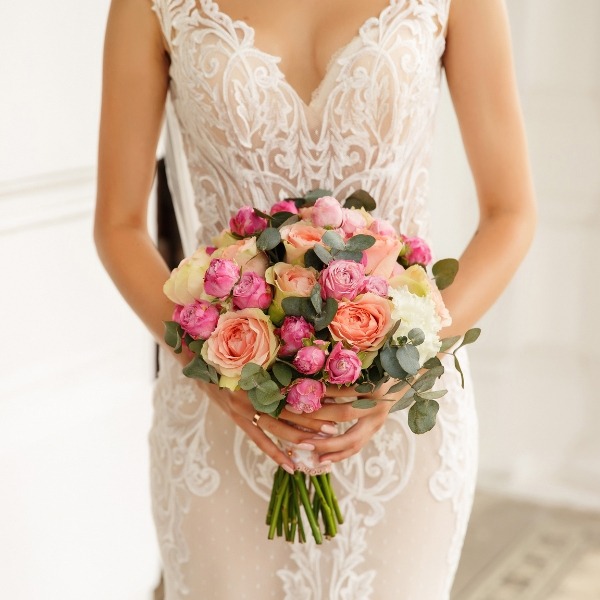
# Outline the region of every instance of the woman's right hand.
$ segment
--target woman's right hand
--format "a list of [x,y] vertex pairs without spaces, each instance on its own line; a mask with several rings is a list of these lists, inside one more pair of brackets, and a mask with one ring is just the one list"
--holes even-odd
[[[270,436],[291,442],[298,445],[301,449],[310,450],[314,449],[314,445],[305,441],[307,436],[330,436],[338,433],[334,421],[317,419],[313,416],[293,413],[284,408],[278,419],[255,410],[246,392],[242,390],[233,392],[227,389],[221,389],[215,385],[197,381],[198,386],[233,420],[264,453],[285,470],[290,473],[294,473],[294,464],[291,459]],[[253,420],[256,414],[260,415],[255,425]]]

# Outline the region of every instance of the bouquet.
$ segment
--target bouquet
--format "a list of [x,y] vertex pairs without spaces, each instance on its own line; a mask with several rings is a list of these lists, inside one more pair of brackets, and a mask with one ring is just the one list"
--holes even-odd
[[[245,389],[256,411],[278,417],[286,405],[290,411],[310,413],[319,409],[326,393],[326,385],[352,386],[357,394],[370,394],[386,384],[389,388],[381,398],[355,398],[353,407],[366,409],[383,400],[392,403],[390,412],[408,409],[408,423],[413,433],[422,434],[434,427],[439,403],[447,390],[433,389],[444,368],[437,354],[453,350],[455,366],[463,376],[455,352],[461,346],[475,341],[481,331],[473,329],[462,336],[441,340],[437,333],[452,322],[439,291],[451,284],[459,268],[456,259],[441,260],[426,271],[432,260],[430,249],[422,239],[397,234],[390,223],[372,216],[376,201],[362,189],[351,194],[342,205],[329,191],[316,190],[303,197],[278,201],[267,214],[247,205],[240,209],[211,246],[201,246],[174,269],[163,290],[176,307],[171,321],[165,323],[165,340],[179,354],[185,345],[193,357],[182,373],[231,390]],[[306,522],[316,542],[334,536],[343,519],[331,482],[328,466],[320,465],[319,456],[305,448],[280,441],[295,465],[294,475],[280,468],[276,471],[267,515],[268,537],[283,536],[289,541],[306,541]],[[389,397],[405,390],[400,400]]]

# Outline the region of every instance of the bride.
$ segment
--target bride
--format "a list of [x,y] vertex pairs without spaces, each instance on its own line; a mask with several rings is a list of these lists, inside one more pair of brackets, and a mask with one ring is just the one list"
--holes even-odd
[[[168,98],[181,136],[193,195],[175,194],[180,214],[197,213],[201,228],[184,218],[179,224],[184,238],[208,244],[237,208],[248,202],[263,210],[279,199],[297,196],[316,188],[331,189],[339,199],[362,187],[378,200],[378,211],[403,234],[427,237],[427,183],[433,124],[440,88],[441,70],[445,70],[479,198],[479,225],[461,258],[459,276],[443,297],[454,319],[443,335],[462,334],[478,320],[504,289],[531,243],[535,213],[525,139],[513,71],[506,12],[502,0],[220,0],[112,0],[106,36],[95,237],[100,257],[120,291],[159,343],[174,308],[161,291],[169,273],[147,230],[147,202],[154,176],[155,154]],[[184,378],[175,355],[163,347],[154,400],[155,416],[150,436],[153,510],[163,561],[167,599],[354,599],[447,600],[472,504],[476,468],[477,426],[470,379],[462,389],[452,364],[447,364],[443,385],[447,390],[434,431],[414,437],[402,412],[387,416],[388,403],[363,411],[331,403],[310,417],[284,412],[280,421],[263,414],[257,421],[245,393],[224,391]],[[293,464],[270,437],[311,445],[332,468],[347,520],[336,537],[321,546],[267,541],[263,520],[274,464],[291,471]],[[354,394],[331,387],[328,396]]]

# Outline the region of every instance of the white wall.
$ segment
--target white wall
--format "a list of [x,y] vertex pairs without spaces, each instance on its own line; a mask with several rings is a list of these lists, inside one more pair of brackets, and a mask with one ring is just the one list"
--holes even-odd
[[[595,29],[600,19],[600,3],[596,0],[579,0],[569,3],[552,0],[508,0],[514,39],[515,57],[539,204],[539,227],[533,248],[513,283],[482,323],[484,334],[472,351],[481,425],[481,485],[515,494],[600,509],[600,444],[597,432],[600,410],[594,390],[600,324],[597,307],[600,302],[596,257],[600,255],[600,40]],[[447,95],[442,104],[434,178],[435,233],[441,248],[456,256],[472,232],[475,195],[464,157],[455,153],[461,143]]]
[[152,346],[147,334],[117,293],[98,262],[91,238],[103,32],[109,1],[83,3],[73,0],[51,3],[35,0],[25,3],[1,3],[0,15],[0,79],[3,85],[0,106],[0,245],[2,340],[0,347],[0,543],[1,596],[15,600],[147,600],[158,575],[158,560],[150,510],[146,437],[151,417]]

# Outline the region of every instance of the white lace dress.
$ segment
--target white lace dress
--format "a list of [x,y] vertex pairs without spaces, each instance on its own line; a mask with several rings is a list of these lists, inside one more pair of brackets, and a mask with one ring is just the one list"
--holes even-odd
[[[417,437],[408,428],[405,413],[395,413],[361,453],[333,467],[334,479],[346,520],[337,537],[320,546],[268,540],[264,521],[274,466],[217,407],[199,393],[170,356],[163,356],[155,397],[155,418],[150,437],[154,515],[163,559],[167,600],[285,599],[294,600],[447,600],[472,504],[476,467],[477,425],[469,377],[465,391],[449,364],[443,383],[450,393],[443,399],[436,429]],[[178,215],[194,215],[182,223],[183,240],[207,242],[226,225],[232,212],[249,201],[263,211],[280,198],[297,196],[316,187],[330,189],[341,199],[357,188],[367,189],[378,201],[378,214],[394,222],[401,233],[427,237],[426,199],[432,127],[439,94],[441,64],[450,0],[392,0],[379,16],[368,20],[353,39],[335,55],[309,104],[304,103],[279,70],[277,58],[255,47],[252,27],[228,17],[211,0],[152,0],[171,53],[170,98],[187,158],[193,200],[181,205],[186,194],[178,194]]]

